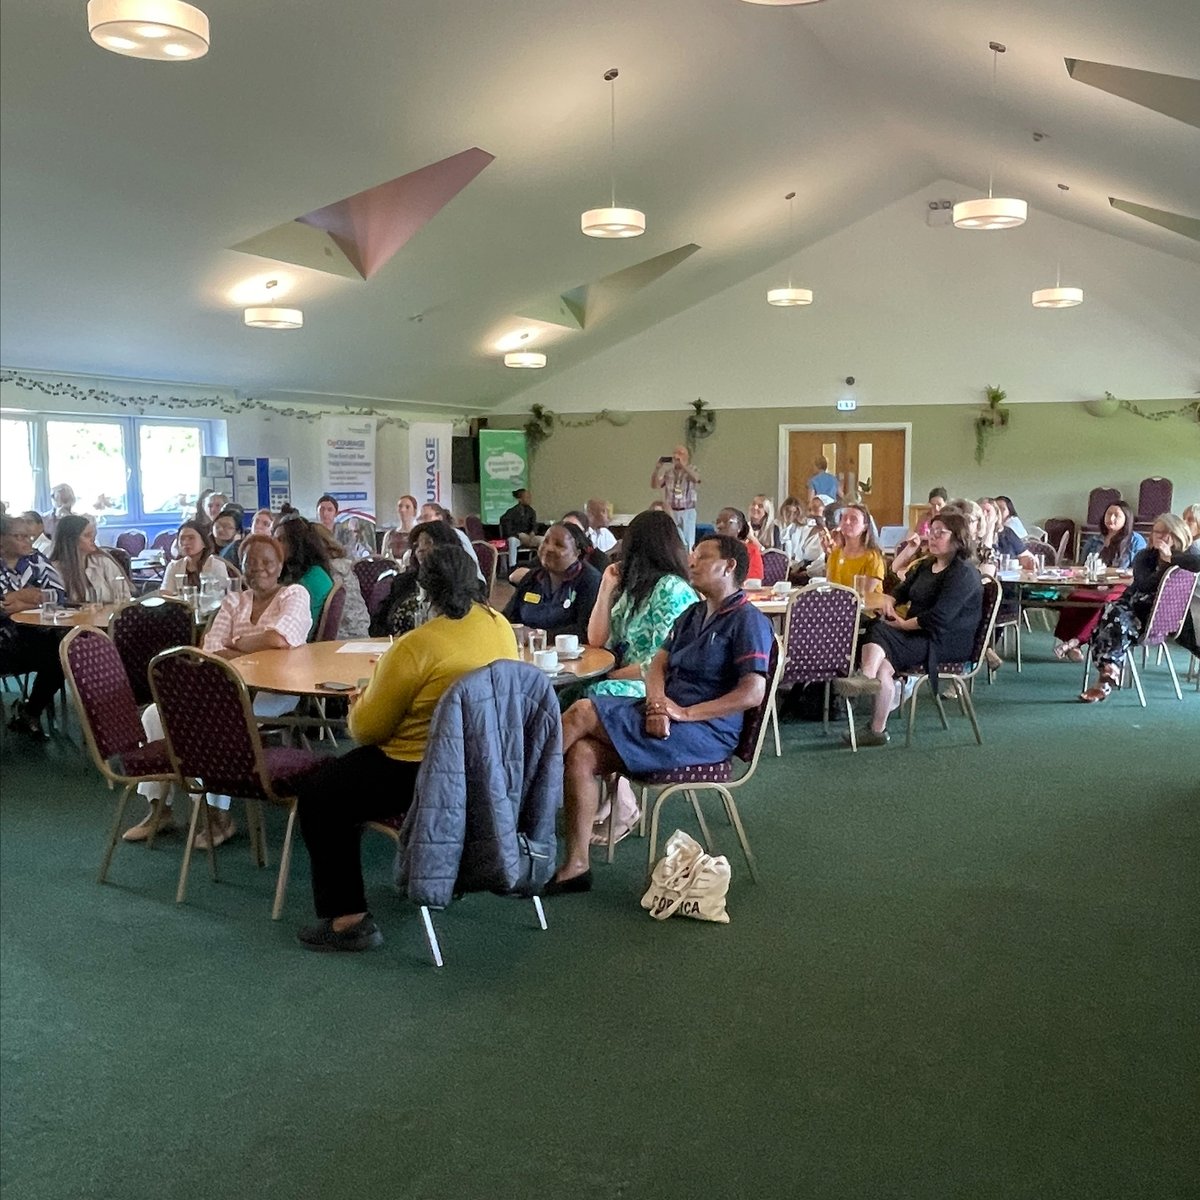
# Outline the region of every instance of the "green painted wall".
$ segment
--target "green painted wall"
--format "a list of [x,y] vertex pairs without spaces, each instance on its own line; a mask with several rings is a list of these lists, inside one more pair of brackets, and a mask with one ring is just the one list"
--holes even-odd
[[[1175,481],[1175,511],[1200,500],[1200,424],[1177,416],[1154,422],[1122,411],[1109,418],[1093,418],[1080,403],[1013,405],[1011,427],[993,437],[982,465],[974,463],[974,419],[979,406],[873,406],[849,416],[845,423],[912,422],[912,500],[923,500],[932,486],[943,485],[954,495],[1008,494],[1022,514],[1036,520],[1059,515],[1082,519],[1088,491],[1096,485],[1115,486],[1135,502],[1140,479],[1161,474]],[[623,428],[602,422],[583,428],[565,428],[560,418],[554,433],[539,449],[530,476],[539,515],[553,517],[595,495],[611,499],[617,511],[639,511],[654,498],[648,483],[656,458],[682,441],[686,411],[637,412]],[[835,416],[827,409],[771,407],[719,411],[716,433],[699,445],[695,459],[702,476],[700,515],[706,521],[724,504],[744,506],[757,491],[773,496],[777,490],[778,425],[813,424]],[[493,419],[493,425],[520,425],[525,418]],[[587,414],[568,414],[566,420],[586,419]]]

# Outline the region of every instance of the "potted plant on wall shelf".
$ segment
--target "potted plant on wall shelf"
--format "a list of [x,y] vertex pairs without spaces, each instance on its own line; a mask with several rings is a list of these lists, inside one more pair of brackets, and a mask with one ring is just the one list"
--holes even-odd
[[555,415],[539,404],[534,404],[531,408],[531,416],[522,430],[525,434],[528,454],[532,458],[536,453],[541,444],[552,434],[555,422]]
[[976,444],[975,453],[975,462],[982,464],[988,440],[998,430],[1007,428],[1010,422],[1010,410],[1004,405],[1008,395],[1000,388],[989,385],[985,387],[986,404],[975,421]]

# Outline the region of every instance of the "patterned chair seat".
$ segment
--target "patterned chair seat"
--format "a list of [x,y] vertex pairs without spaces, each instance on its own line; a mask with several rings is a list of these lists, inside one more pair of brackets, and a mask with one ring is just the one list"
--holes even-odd
[[709,783],[727,783],[733,778],[733,764],[731,759],[722,762],[677,768],[670,770],[649,773],[635,778],[634,782],[655,786],[670,784]]
[[127,750],[116,756],[114,762],[115,769],[121,774],[129,776],[172,775],[173,771],[165,739],[159,739],[142,746]]
[[273,787],[282,794],[294,795],[297,786],[307,774],[319,766],[324,759],[306,750],[290,747],[264,747],[263,755]]

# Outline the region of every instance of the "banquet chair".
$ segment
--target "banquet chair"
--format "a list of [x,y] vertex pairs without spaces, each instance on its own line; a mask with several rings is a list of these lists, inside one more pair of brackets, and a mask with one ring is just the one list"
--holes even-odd
[[132,585],[133,581],[132,572],[132,558],[129,552],[118,546],[101,547],[101,552],[105,553],[119,565],[126,578]]
[[487,541],[487,536],[484,526],[479,516],[475,514],[468,514],[463,521],[463,528],[469,540],[473,542]]
[[1081,540],[1084,535],[1101,532],[1105,510],[1111,505],[1122,501],[1121,489],[1113,487],[1098,487],[1092,489],[1089,494],[1085,522],[1080,532]]
[[786,578],[789,564],[788,556],[784,551],[770,548],[762,551],[763,570],[762,579],[764,587],[769,587]]
[[389,572],[394,572],[396,563],[391,559],[380,555],[356,561],[353,565],[353,570],[363,595],[364,601],[370,609],[371,593],[375,583],[382,574]]
[[[983,668],[986,649],[990,646],[1000,605],[1001,589],[995,578],[983,577],[981,616],[977,628],[970,659],[966,662],[942,663],[938,665],[939,680],[944,679],[950,683],[963,712],[969,719],[977,744],[982,745],[982,737],[969,687],[975,676]],[[906,740],[906,747],[911,746],[915,722],[915,715],[922,684],[930,681],[928,674],[923,669],[896,676],[898,680],[916,679],[909,704]],[[931,688],[943,729],[949,728],[941,696]]]
[[176,531],[168,530],[157,534],[150,545],[152,549],[161,551],[165,558],[170,558],[177,535]]
[[161,651],[193,644],[195,630],[194,615],[190,606],[181,600],[156,594],[123,606],[114,613],[109,625],[109,635],[121,659],[137,704],[143,707],[151,702],[148,671],[150,661]]
[[[711,852],[713,843],[697,798],[698,790],[714,790],[721,798],[727,815],[735,830],[753,880],[759,881],[757,868],[733,793],[752,779],[757,768],[767,731],[767,716],[775,702],[777,690],[785,665],[777,643],[773,643],[765,691],[761,703],[745,713],[740,739],[731,757],[722,762],[677,768],[631,777],[631,784],[642,789],[641,806],[645,810],[649,788],[658,788],[651,813],[648,854],[648,872],[652,870],[655,862],[660,814],[664,801],[678,793],[683,793],[691,803],[707,847]],[[745,764],[746,769],[736,776],[733,757]]]
[[[854,667],[861,614],[861,600],[853,589],[823,581],[793,593],[788,602],[782,637],[784,663],[779,685],[780,690],[822,682],[825,686],[823,709],[823,728],[828,733],[832,680],[849,676]],[[781,756],[781,748],[777,696],[768,713],[773,724],[776,756]],[[853,749],[857,749],[852,716],[850,728]]]
[[[1182,702],[1182,692],[1167,640],[1178,636],[1182,629],[1197,586],[1198,575],[1173,565],[1166,570],[1159,585],[1152,609],[1139,639],[1125,656],[1125,663],[1121,678],[1123,688],[1126,673],[1132,680],[1142,708],[1148,706],[1134,651],[1140,647],[1143,668],[1146,664],[1148,649],[1161,650],[1169,671],[1176,698]],[[1087,688],[1091,657],[1091,646],[1089,642],[1084,658],[1083,689]]]
[[[75,627],[64,638],[58,650],[64,673],[72,695],[88,752],[110,790],[117,784],[121,787],[97,880],[104,884],[121,831],[126,803],[139,783],[177,783],[164,739],[149,741],[141,723],[138,705],[124,664],[115,645],[103,631],[90,627]],[[157,806],[147,845],[152,847],[165,806]]]
[[371,587],[370,593],[367,597],[367,607],[372,623],[378,618],[390,595],[392,584],[399,572],[393,567],[380,574]]
[[1045,540],[1055,547],[1056,559],[1059,564],[1073,559],[1075,547],[1076,523],[1069,518],[1058,517],[1046,518],[1044,525],[1046,534]]
[[1152,528],[1155,520],[1163,514],[1171,511],[1173,499],[1173,482],[1163,477],[1147,477],[1140,482],[1138,497],[1134,519],[1135,529],[1146,531]]
[[495,585],[498,554],[496,548],[486,541],[473,541],[472,546],[476,554],[479,566],[485,578],[487,593],[489,597]]
[[340,581],[335,584],[324,600],[317,622],[309,640],[314,643],[337,640],[338,631],[344,611],[346,599],[344,585]]
[[300,780],[323,760],[309,751],[288,747],[263,747],[246,685],[234,669],[224,660],[190,647],[161,652],[149,664],[151,691],[162,721],[173,773],[193,802],[175,902],[181,903],[185,897],[195,834],[202,809],[209,838],[208,854],[212,876],[217,880],[217,865],[205,792],[220,793],[245,800],[252,854],[258,867],[267,866],[266,835],[262,806],[267,803],[287,810],[288,816],[271,916],[277,920],[283,909],[290,866],[296,811],[296,788]]
[[127,530],[116,537],[115,546],[122,549],[132,558],[138,557],[146,548],[148,539],[146,533],[140,530]]

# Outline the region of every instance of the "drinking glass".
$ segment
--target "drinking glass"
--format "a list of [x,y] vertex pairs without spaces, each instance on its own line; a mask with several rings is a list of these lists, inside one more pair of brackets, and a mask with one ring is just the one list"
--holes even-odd
[[514,624],[512,627],[518,651],[518,657],[523,659],[526,646],[527,636],[527,627],[521,624]]
[[547,635],[545,629],[539,629],[533,628],[529,630],[528,639],[531,656],[536,655],[538,652],[543,651],[547,648]]
[[194,610],[198,607],[199,597],[200,593],[198,587],[186,586],[181,589],[181,597],[185,603],[189,605]]
[[40,620],[54,620],[56,614],[57,604],[56,593],[52,588],[40,589]]

